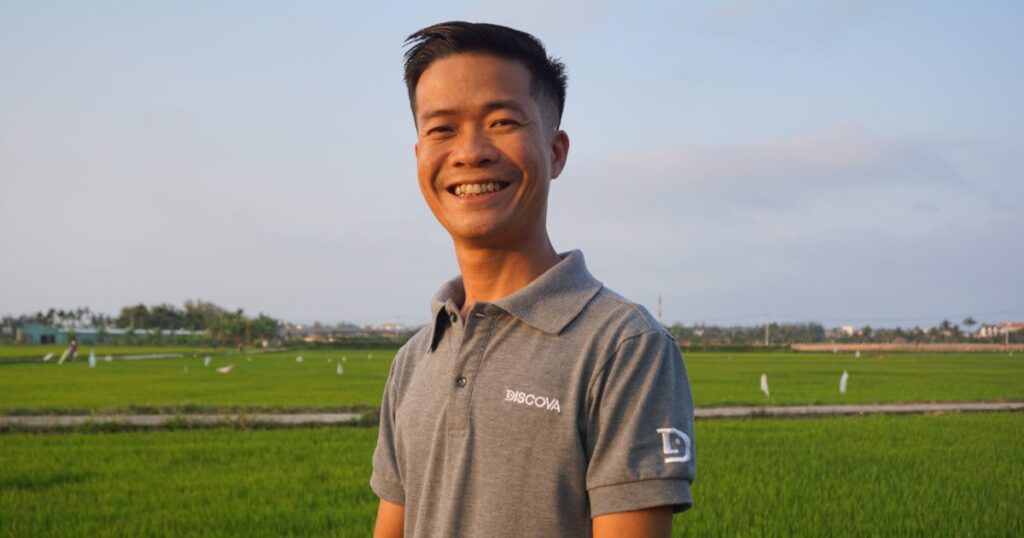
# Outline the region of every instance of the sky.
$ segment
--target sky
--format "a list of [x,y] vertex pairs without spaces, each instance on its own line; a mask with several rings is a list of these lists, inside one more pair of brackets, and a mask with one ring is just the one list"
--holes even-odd
[[1018,1],[725,1],[721,2],[501,1],[389,4],[322,2],[0,2],[0,315],[84,306],[116,316],[121,306],[202,300],[295,322],[426,323],[432,294],[458,271],[450,241],[421,198],[415,177],[414,129],[402,77],[403,39],[418,28],[446,20],[493,22],[532,32],[568,67],[569,87],[562,127],[572,140],[567,167],[552,185],[548,227],[556,250],[582,249],[590,269],[605,285],[656,313],[661,295],[663,322],[734,324],[816,320],[828,325],[914,326],[972,317],[985,323],[1024,318],[1024,5]]

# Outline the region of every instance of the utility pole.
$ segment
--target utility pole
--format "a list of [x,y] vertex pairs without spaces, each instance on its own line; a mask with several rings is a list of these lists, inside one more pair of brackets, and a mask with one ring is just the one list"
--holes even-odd
[[1004,332],[1004,345],[1008,351],[1009,348],[1009,343],[1010,323],[1010,319],[1011,313],[1007,310],[1006,316],[1006,320],[1005,324],[1003,328]]
[[662,312],[662,296],[660,292],[658,295],[658,319],[660,324],[664,325],[663,317]]
[[769,329],[770,325],[766,320],[765,329],[765,342],[764,344],[766,347],[770,345],[769,342]]

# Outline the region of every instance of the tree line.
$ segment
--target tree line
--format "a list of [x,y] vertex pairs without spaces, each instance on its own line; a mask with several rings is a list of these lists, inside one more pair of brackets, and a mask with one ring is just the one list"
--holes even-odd
[[186,300],[182,308],[166,303],[149,306],[141,303],[123,307],[116,317],[94,312],[87,306],[74,309],[50,309],[16,317],[4,316],[3,325],[16,327],[31,323],[39,323],[71,329],[91,327],[102,332],[110,328],[122,329],[129,332],[140,330],[165,332],[178,330],[205,331],[205,339],[222,343],[249,344],[257,341],[276,339],[279,335],[280,321],[263,313],[253,316],[246,315],[243,309],[230,311],[211,302]]
[[963,343],[971,342],[982,343],[1024,342],[1024,331],[1012,332],[1008,335],[979,337],[970,330],[979,323],[971,317],[967,317],[959,324],[944,319],[936,326],[923,328],[919,326],[908,328],[899,327],[875,328],[867,325],[848,331],[837,328],[827,329],[818,322],[796,323],[770,323],[765,325],[743,326],[722,326],[702,324],[687,326],[677,323],[667,328],[677,341],[685,346],[745,346],[784,345],[799,343]]

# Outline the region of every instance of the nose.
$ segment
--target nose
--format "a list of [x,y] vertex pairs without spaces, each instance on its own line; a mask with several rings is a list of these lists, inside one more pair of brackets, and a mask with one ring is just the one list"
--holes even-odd
[[499,156],[499,152],[490,139],[478,129],[464,129],[458,136],[455,147],[452,152],[452,164],[457,167],[461,166],[478,167],[497,162]]

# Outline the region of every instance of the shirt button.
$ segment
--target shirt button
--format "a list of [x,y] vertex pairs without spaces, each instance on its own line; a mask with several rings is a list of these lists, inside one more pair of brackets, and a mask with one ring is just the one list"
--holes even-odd
[[458,317],[456,313],[450,313],[450,320],[452,324],[457,323],[458,319]]
[[456,383],[457,387],[462,388],[466,385],[467,380],[464,376],[460,376],[456,379]]

